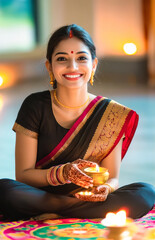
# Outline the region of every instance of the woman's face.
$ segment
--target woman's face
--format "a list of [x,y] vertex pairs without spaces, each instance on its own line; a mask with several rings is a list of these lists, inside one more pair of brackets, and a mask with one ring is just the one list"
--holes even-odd
[[75,37],[74,37],[64,40],[63,40],[58,44],[53,53],[52,58],[51,65],[51,69],[55,79],[57,80],[57,86],[60,85],[71,88],[76,88],[80,87],[88,82],[90,79],[92,71],[93,70],[95,71],[97,63],[97,59],[93,60],[89,49],[82,41]]

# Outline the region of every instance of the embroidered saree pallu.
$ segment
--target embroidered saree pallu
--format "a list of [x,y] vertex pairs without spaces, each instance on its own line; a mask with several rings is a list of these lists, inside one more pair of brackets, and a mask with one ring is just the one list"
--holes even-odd
[[114,148],[122,137],[125,136],[123,141],[122,154],[122,160],[130,144],[136,129],[138,121],[138,115],[132,110],[119,104],[115,101],[98,96],[92,101],[72,127],[67,133],[58,145],[44,158],[37,162],[36,167],[39,168],[46,168],[53,165],[53,161],[55,164],[65,162],[64,158],[66,157],[66,163],[68,159],[72,161],[80,157],[87,160],[95,161],[99,162],[107,156]]

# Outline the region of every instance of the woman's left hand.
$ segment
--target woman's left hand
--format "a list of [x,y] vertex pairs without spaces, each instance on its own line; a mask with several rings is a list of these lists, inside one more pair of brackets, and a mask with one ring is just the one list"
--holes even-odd
[[99,202],[104,201],[106,200],[108,195],[110,191],[109,187],[106,185],[101,185],[97,187],[94,187],[91,192],[93,193],[90,195],[81,195],[77,193],[76,192],[75,197],[83,201]]

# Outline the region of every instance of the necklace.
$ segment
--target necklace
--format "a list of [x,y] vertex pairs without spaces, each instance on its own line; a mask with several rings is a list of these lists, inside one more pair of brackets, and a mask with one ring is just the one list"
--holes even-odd
[[86,105],[86,104],[89,100],[89,94],[88,97],[85,103],[79,106],[73,107],[67,106],[61,103],[58,99],[56,95],[56,89],[54,92],[54,98],[57,103],[61,106],[65,108],[71,109],[75,109],[80,108]]

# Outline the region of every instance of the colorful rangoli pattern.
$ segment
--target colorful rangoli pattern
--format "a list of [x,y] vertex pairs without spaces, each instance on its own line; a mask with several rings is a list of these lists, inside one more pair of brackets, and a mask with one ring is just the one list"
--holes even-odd
[[141,218],[135,221],[137,223],[141,225],[146,228],[155,228],[155,205],[154,207],[148,214]]
[[[106,238],[107,229],[102,225],[101,226],[100,220],[96,221],[85,219],[48,219],[50,220],[38,221],[27,221],[5,222],[0,222],[0,239],[6,240],[38,240],[44,239],[48,240],[49,239],[58,240],[62,239],[67,240],[83,240],[81,239],[89,240],[87,239],[96,240],[104,240],[109,238]],[[143,237],[147,233],[145,240],[155,239],[155,207],[154,209],[147,214],[147,215],[142,218],[135,221],[135,225],[137,226],[137,229],[142,228],[143,230],[142,233]],[[143,239],[144,238],[139,238],[135,236],[133,240]],[[145,234],[143,234],[143,231],[145,231]]]

